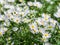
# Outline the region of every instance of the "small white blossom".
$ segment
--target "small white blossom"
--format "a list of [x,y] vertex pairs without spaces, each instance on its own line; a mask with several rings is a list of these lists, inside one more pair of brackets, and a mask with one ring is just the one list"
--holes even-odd
[[4,15],[0,15],[0,21],[4,20]]
[[14,16],[13,21],[17,23],[17,24],[20,23],[21,19],[19,17],[15,17]]
[[29,2],[27,3],[29,6],[33,6],[33,2]]
[[39,32],[37,26],[38,25],[34,22],[35,23],[29,24],[29,25],[32,33],[35,34],[33,33],[38,33]]
[[16,31],[19,29],[17,27],[12,27],[14,28],[11,30]]

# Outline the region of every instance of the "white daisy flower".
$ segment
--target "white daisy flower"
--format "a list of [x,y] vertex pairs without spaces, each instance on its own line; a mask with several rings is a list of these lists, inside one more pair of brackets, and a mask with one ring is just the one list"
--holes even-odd
[[37,27],[37,24],[35,22],[31,24],[29,24],[30,28],[31,29],[35,29],[36,31]]
[[42,18],[45,18],[43,20],[48,22],[50,17],[49,15],[51,14],[47,14],[43,13],[42,16]]
[[44,25],[46,24],[44,20],[42,18],[38,18],[38,20],[36,20],[37,24],[45,26]]
[[49,26],[49,24],[45,27],[43,27],[47,30],[49,30],[53,31],[54,29],[54,27],[51,23]]
[[15,17],[14,16],[13,21],[17,23],[17,24],[21,22],[21,21],[20,17]]
[[46,38],[50,38],[51,36],[52,35],[47,32],[43,33],[43,36],[41,37]]
[[51,18],[50,20],[49,18],[49,22],[53,25],[52,26],[54,25],[55,26],[57,22],[57,21]]
[[39,32],[38,29],[37,25],[34,21],[34,23],[30,24],[29,25],[32,33],[35,34],[33,33],[38,33]]
[[47,31],[47,33],[45,32],[44,34],[43,32],[42,41],[47,42],[49,41],[47,40],[51,37],[51,33],[50,35]]

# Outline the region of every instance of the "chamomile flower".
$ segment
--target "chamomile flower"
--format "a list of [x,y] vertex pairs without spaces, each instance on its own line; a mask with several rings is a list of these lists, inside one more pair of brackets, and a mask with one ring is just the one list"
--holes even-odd
[[43,20],[48,22],[50,17],[49,15],[51,14],[47,14],[43,13],[42,16],[42,18],[45,18]]
[[43,33],[43,36],[41,37],[46,38],[50,38],[51,36],[52,35],[47,32]]
[[38,29],[37,25],[34,21],[34,23],[30,24],[29,25],[32,33],[38,33],[39,32]]
[[36,30],[37,28],[37,24],[35,22],[31,24],[29,24],[30,28],[31,29],[32,29]]
[[55,26],[57,22],[56,20],[52,19],[50,19],[49,22]]
[[15,17],[14,16],[13,21],[17,23],[17,24],[20,23],[21,19],[19,17]]
[[37,18],[39,19],[35,21],[40,25],[44,25],[44,21],[40,18]]
[[49,30],[53,31],[54,29],[54,25],[53,27],[50,23],[50,26],[49,24],[45,27],[43,27],[47,30]]
[[45,32],[45,34],[44,32],[41,40],[44,42],[48,42],[48,40],[51,36],[51,34]]

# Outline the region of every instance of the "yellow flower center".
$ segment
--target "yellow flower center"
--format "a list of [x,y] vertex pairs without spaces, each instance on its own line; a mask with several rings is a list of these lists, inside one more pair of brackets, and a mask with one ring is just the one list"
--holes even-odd
[[33,28],[34,28],[34,25],[30,26]]
[[16,22],[20,21],[18,20],[17,18]]
[[52,28],[52,26],[47,27],[50,28]]
[[21,2],[23,2],[23,0],[18,0]]
[[0,32],[0,35],[2,35],[2,32]]
[[46,20],[48,20],[47,16],[45,19]]
[[47,37],[48,35],[49,34],[45,34],[43,35]]

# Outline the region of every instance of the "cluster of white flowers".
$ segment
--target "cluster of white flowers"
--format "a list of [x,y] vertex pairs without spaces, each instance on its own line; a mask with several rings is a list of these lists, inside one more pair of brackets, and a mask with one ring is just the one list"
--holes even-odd
[[[50,30],[53,31],[55,26],[58,22],[50,17],[50,14],[46,14],[44,13],[43,12],[42,17],[38,17],[32,24],[29,24],[30,28],[31,28],[31,32],[34,34],[35,33],[39,33],[39,32],[43,34],[42,37],[44,41],[49,41],[47,39],[51,37],[50,33],[51,35],[51,33],[46,32],[46,30]],[[43,27],[42,28],[42,26],[43,26]]]
[[[12,21],[18,24],[22,22],[27,23],[28,23],[28,24],[30,28],[30,30],[33,34],[42,33],[42,41],[46,42],[47,41],[49,40],[47,39],[51,37],[51,33],[50,33],[45,30],[52,30],[53,31],[56,24],[60,24],[58,22],[50,17],[51,14],[42,13],[41,15],[42,16],[37,18],[31,18],[30,20],[29,16],[31,16],[31,14],[33,15],[38,12],[35,10],[31,10],[30,11],[29,6],[36,6],[38,8],[42,8],[43,4],[39,2],[35,1],[36,2],[30,2],[32,1],[26,3],[28,4],[25,4],[24,2],[20,4],[17,4],[16,6],[12,4],[16,1],[14,0],[7,0],[9,1],[5,0],[0,0],[0,4],[4,5],[3,6],[2,8],[8,9],[6,12],[5,10],[3,16],[0,12],[0,21],[4,21],[4,23],[0,24],[0,36],[4,34],[4,33],[9,29],[4,26],[9,26],[10,25],[10,21]],[[58,18],[60,18],[60,8],[58,8],[58,11],[53,15],[56,16]],[[18,30],[18,27],[12,27],[14,28],[11,30],[16,31]],[[21,2],[22,2],[22,0],[18,0]],[[32,21],[34,19],[33,23]],[[7,3],[10,2],[12,3]],[[49,1],[50,1],[51,0],[49,0]],[[60,28],[60,25],[59,26]]]
[[28,5],[31,6],[36,6],[38,8],[42,8],[42,4],[39,2],[35,2],[37,1],[33,2],[28,2]]

